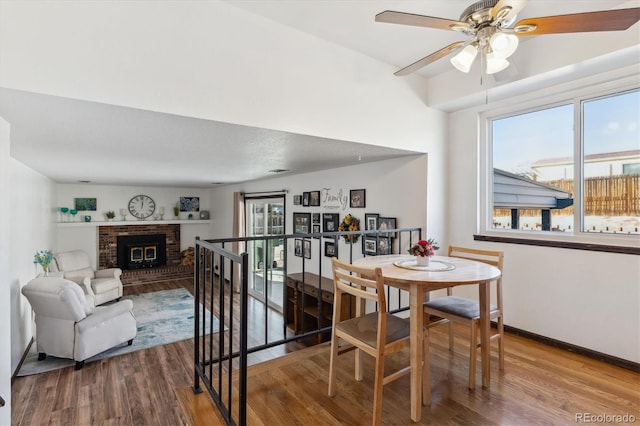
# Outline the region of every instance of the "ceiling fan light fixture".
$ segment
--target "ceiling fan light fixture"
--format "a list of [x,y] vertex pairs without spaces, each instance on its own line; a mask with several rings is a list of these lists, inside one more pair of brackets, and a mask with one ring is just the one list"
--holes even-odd
[[473,45],[467,45],[463,50],[453,57],[450,61],[455,68],[464,73],[468,73],[473,62],[478,53],[477,47]]
[[490,52],[486,54],[486,74],[493,74],[503,70],[507,68],[510,63],[506,59],[506,58],[501,55],[494,52]]
[[518,37],[512,34],[501,32],[496,32],[490,37],[489,41],[492,51],[496,54],[506,58],[510,57],[515,51],[518,47],[519,41]]

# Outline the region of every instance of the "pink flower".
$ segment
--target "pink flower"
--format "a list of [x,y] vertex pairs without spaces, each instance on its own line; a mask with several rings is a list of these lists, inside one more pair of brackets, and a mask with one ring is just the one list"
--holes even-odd
[[428,257],[435,255],[435,251],[438,248],[433,240],[419,240],[417,243],[412,245],[408,251],[411,254],[415,256]]

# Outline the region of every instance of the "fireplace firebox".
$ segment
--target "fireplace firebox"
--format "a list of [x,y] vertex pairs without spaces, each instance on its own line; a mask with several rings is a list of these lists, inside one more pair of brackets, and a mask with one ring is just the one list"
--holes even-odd
[[154,234],[150,235],[126,235],[117,237],[117,263],[120,268],[124,270],[132,270],[146,268],[152,268],[166,265],[166,238],[165,234]]

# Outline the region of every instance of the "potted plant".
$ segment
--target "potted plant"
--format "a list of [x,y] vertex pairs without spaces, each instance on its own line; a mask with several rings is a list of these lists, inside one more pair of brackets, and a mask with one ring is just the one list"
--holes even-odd
[[416,256],[416,264],[419,266],[429,266],[430,262],[430,258],[435,255],[435,251],[439,249],[438,244],[431,238],[427,240],[420,240],[409,248],[408,252],[414,256]]
[[49,266],[53,260],[53,256],[50,250],[41,250],[34,255],[34,264],[40,264],[43,270],[44,276],[48,276],[49,272]]
[[113,211],[107,211],[105,214],[106,217],[108,221],[112,221],[115,217],[115,212]]
[[173,208],[175,218],[177,219],[179,216],[179,203],[176,203],[176,204]]

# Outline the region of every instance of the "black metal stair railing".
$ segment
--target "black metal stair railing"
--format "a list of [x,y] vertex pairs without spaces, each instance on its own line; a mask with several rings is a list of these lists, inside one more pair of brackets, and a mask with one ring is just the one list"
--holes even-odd
[[[347,245],[346,253],[338,251],[338,258],[351,262],[362,246],[362,255],[367,256],[362,239],[376,239],[376,245],[390,235],[395,235],[394,243],[386,254],[405,253],[411,242],[422,238],[422,228],[404,228],[380,231],[333,232],[203,240],[195,239],[194,307],[194,378],[193,391],[199,394],[203,383],[228,425],[245,425],[247,421],[247,370],[249,354],[300,340],[321,339],[330,335],[331,326],[324,321],[321,315],[333,306],[322,297],[323,290],[333,292],[333,282],[325,280],[331,276],[331,271],[323,271],[322,243],[331,240],[338,249],[340,239],[347,235],[358,235],[361,241]],[[273,240],[283,244],[284,260],[280,271],[268,250],[263,251],[262,265],[264,301],[252,300],[249,290],[250,265],[256,265],[255,259],[250,259],[248,252],[256,252],[254,243],[266,249]],[[290,330],[287,321],[287,277],[296,273],[301,274],[300,290],[301,306],[309,306],[307,302],[316,303],[317,318],[301,316],[301,329]],[[390,313],[408,310],[408,298],[403,296],[403,290],[387,288],[387,308]],[[294,257],[295,261],[288,260],[289,244],[295,244],[300,239],[303,245],[316,246],[316,263],[303,255]],[[270,297],[275,284],[268,278],[275,276],[277,271],[283,279],[282,288],[276,287],[283,312],[279,313],[273,306],[277,305]],[[281,331],[276,333],[269,321],[276,315],[283,315]],[[262,325],[261,330],[252,329],[249,343],[249,322],[254,327]],[[255,309],[256,303],[262,305],[262,309]]]

